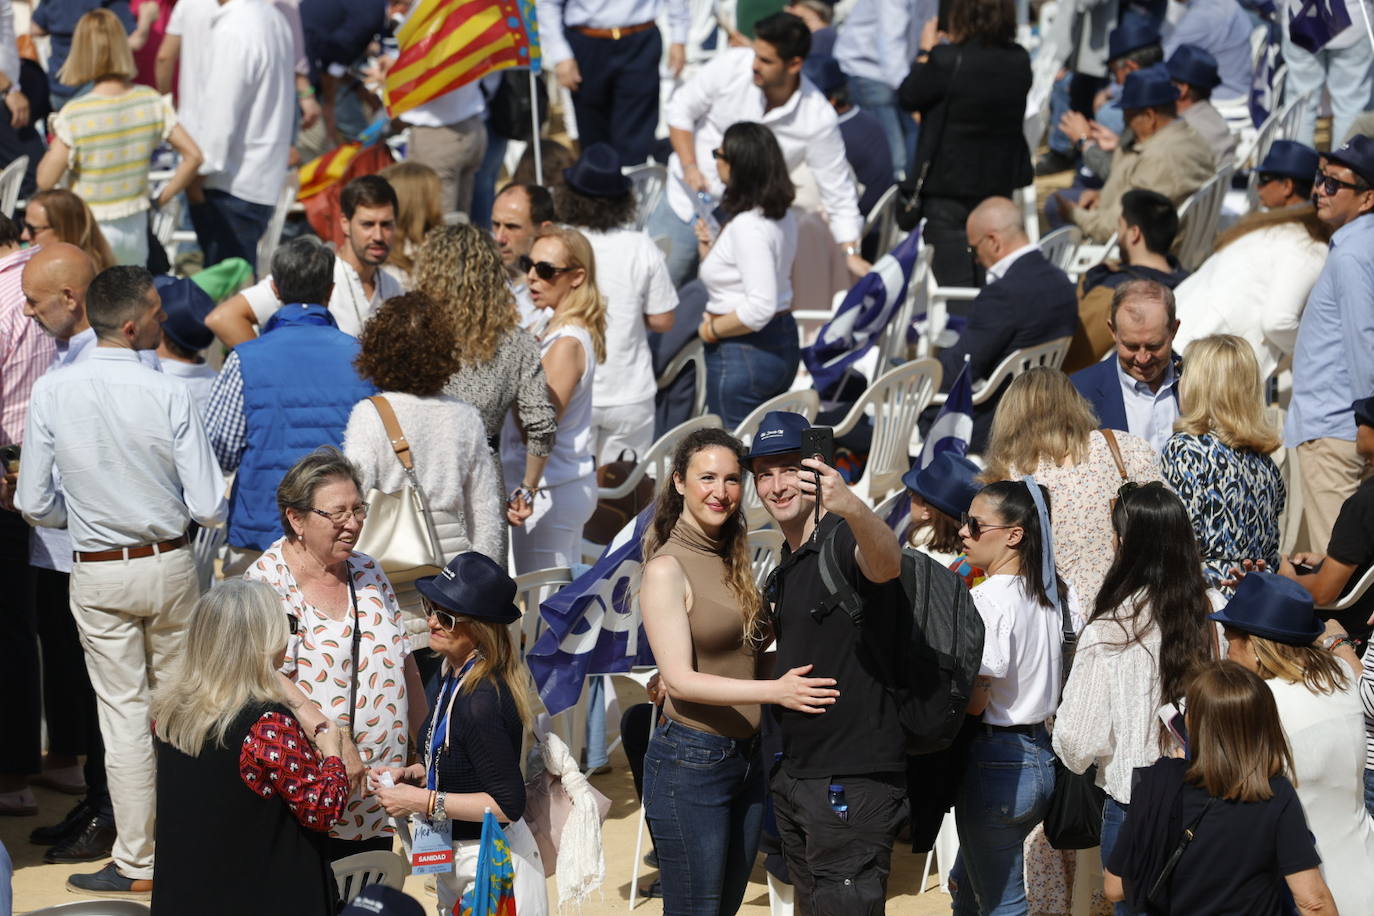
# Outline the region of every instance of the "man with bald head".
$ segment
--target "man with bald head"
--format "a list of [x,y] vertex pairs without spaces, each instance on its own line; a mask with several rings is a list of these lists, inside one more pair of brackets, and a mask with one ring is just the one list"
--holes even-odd
[[[973,303],[968,322],[956,345],[941,352],[939,358],[944,368],[942,391],[948,391],[962,368],[967,357],[973,382],[983,381],[1006,356],[1015,350],[1073,335],[1077,313],[1075,288],[1064,272],[1048,261],[1025,233],[1019,207],[1009,198],[993,197],[982,202],[970,214],[965,224],[969,251],[986,274],[986,283]],[[1000,392],[975,408],[972,450],[982,450]]]
[[1179,413],[1177,388],[1182,362],[1171,346],[1179,327],[1173,290],[1154,280],[1136,279],[1117,287],[1110,306],[1109,325],[1116,348],[1116,359],[1107,359],[1070,376],[1075,387],[1092,403],[1104,428],[1127,431],[1148,441],[1159,452],[1171,435]]

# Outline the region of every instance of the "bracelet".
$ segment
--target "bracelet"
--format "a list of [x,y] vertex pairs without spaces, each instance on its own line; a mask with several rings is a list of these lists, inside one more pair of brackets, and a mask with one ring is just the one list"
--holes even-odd
[[1337,633],[1329,635],[1322,640],[1322,647],[1328,651],[1334,651],[1341,643],[1345,643],[1349,645],[1353,648],[1354,644],[1347,633]]
[[428,800],[426,812],[428,816],[432,819],[434,810],[436,793],[435,790],[429,790],[428,795]]
[[712,340],[708,341],[714,343],[719,342],[720,336],[714,325],[715,316],[710,316],[707,323],[708,330],[711,336]]
[[304,89],[297,89],[296,93],[298,100],[302,100],[316,96],[316,92],[312,86]]

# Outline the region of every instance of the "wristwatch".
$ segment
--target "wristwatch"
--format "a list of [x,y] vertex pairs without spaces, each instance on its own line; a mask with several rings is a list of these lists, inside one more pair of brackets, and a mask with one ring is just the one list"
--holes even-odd
[[449,819],[446,809],[446,791],[440,790],[435,793],[434,809],[431,813],[431,820],[436,821],[441,821]]
[[1342,642],[1351,643],[1348,633],[1334,633],[1323,638],[1322,643],[1322,647],[1327,651],[1332,651]]

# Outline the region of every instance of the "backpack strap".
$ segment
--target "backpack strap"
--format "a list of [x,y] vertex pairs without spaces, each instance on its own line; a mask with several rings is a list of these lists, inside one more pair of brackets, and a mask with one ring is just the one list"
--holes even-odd
[[814,619],[819,621],[836,609],[844,609],[857,629],[861,627],[863,618],[863,602],[857,591],[842,572],[833,528],[821,541],[819,551],[819,570],[826,593],[811,613]]

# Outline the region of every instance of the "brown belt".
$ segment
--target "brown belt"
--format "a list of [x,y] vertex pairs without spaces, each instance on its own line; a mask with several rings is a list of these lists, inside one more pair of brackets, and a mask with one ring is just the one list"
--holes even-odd
[[636,25],[606,29],[581,26],[571,26],[572,30],[586,37],[597,39],[605,39],[618,40],[626,36],[648,30],[656,25],[654,20]]
[[144,558],[180,548],[188,544],[188,538],[183,535],[172,539],[158,543],[143,546],[88,552],[74,551],[73,556],[75,561],[82,562],[97,562]]

